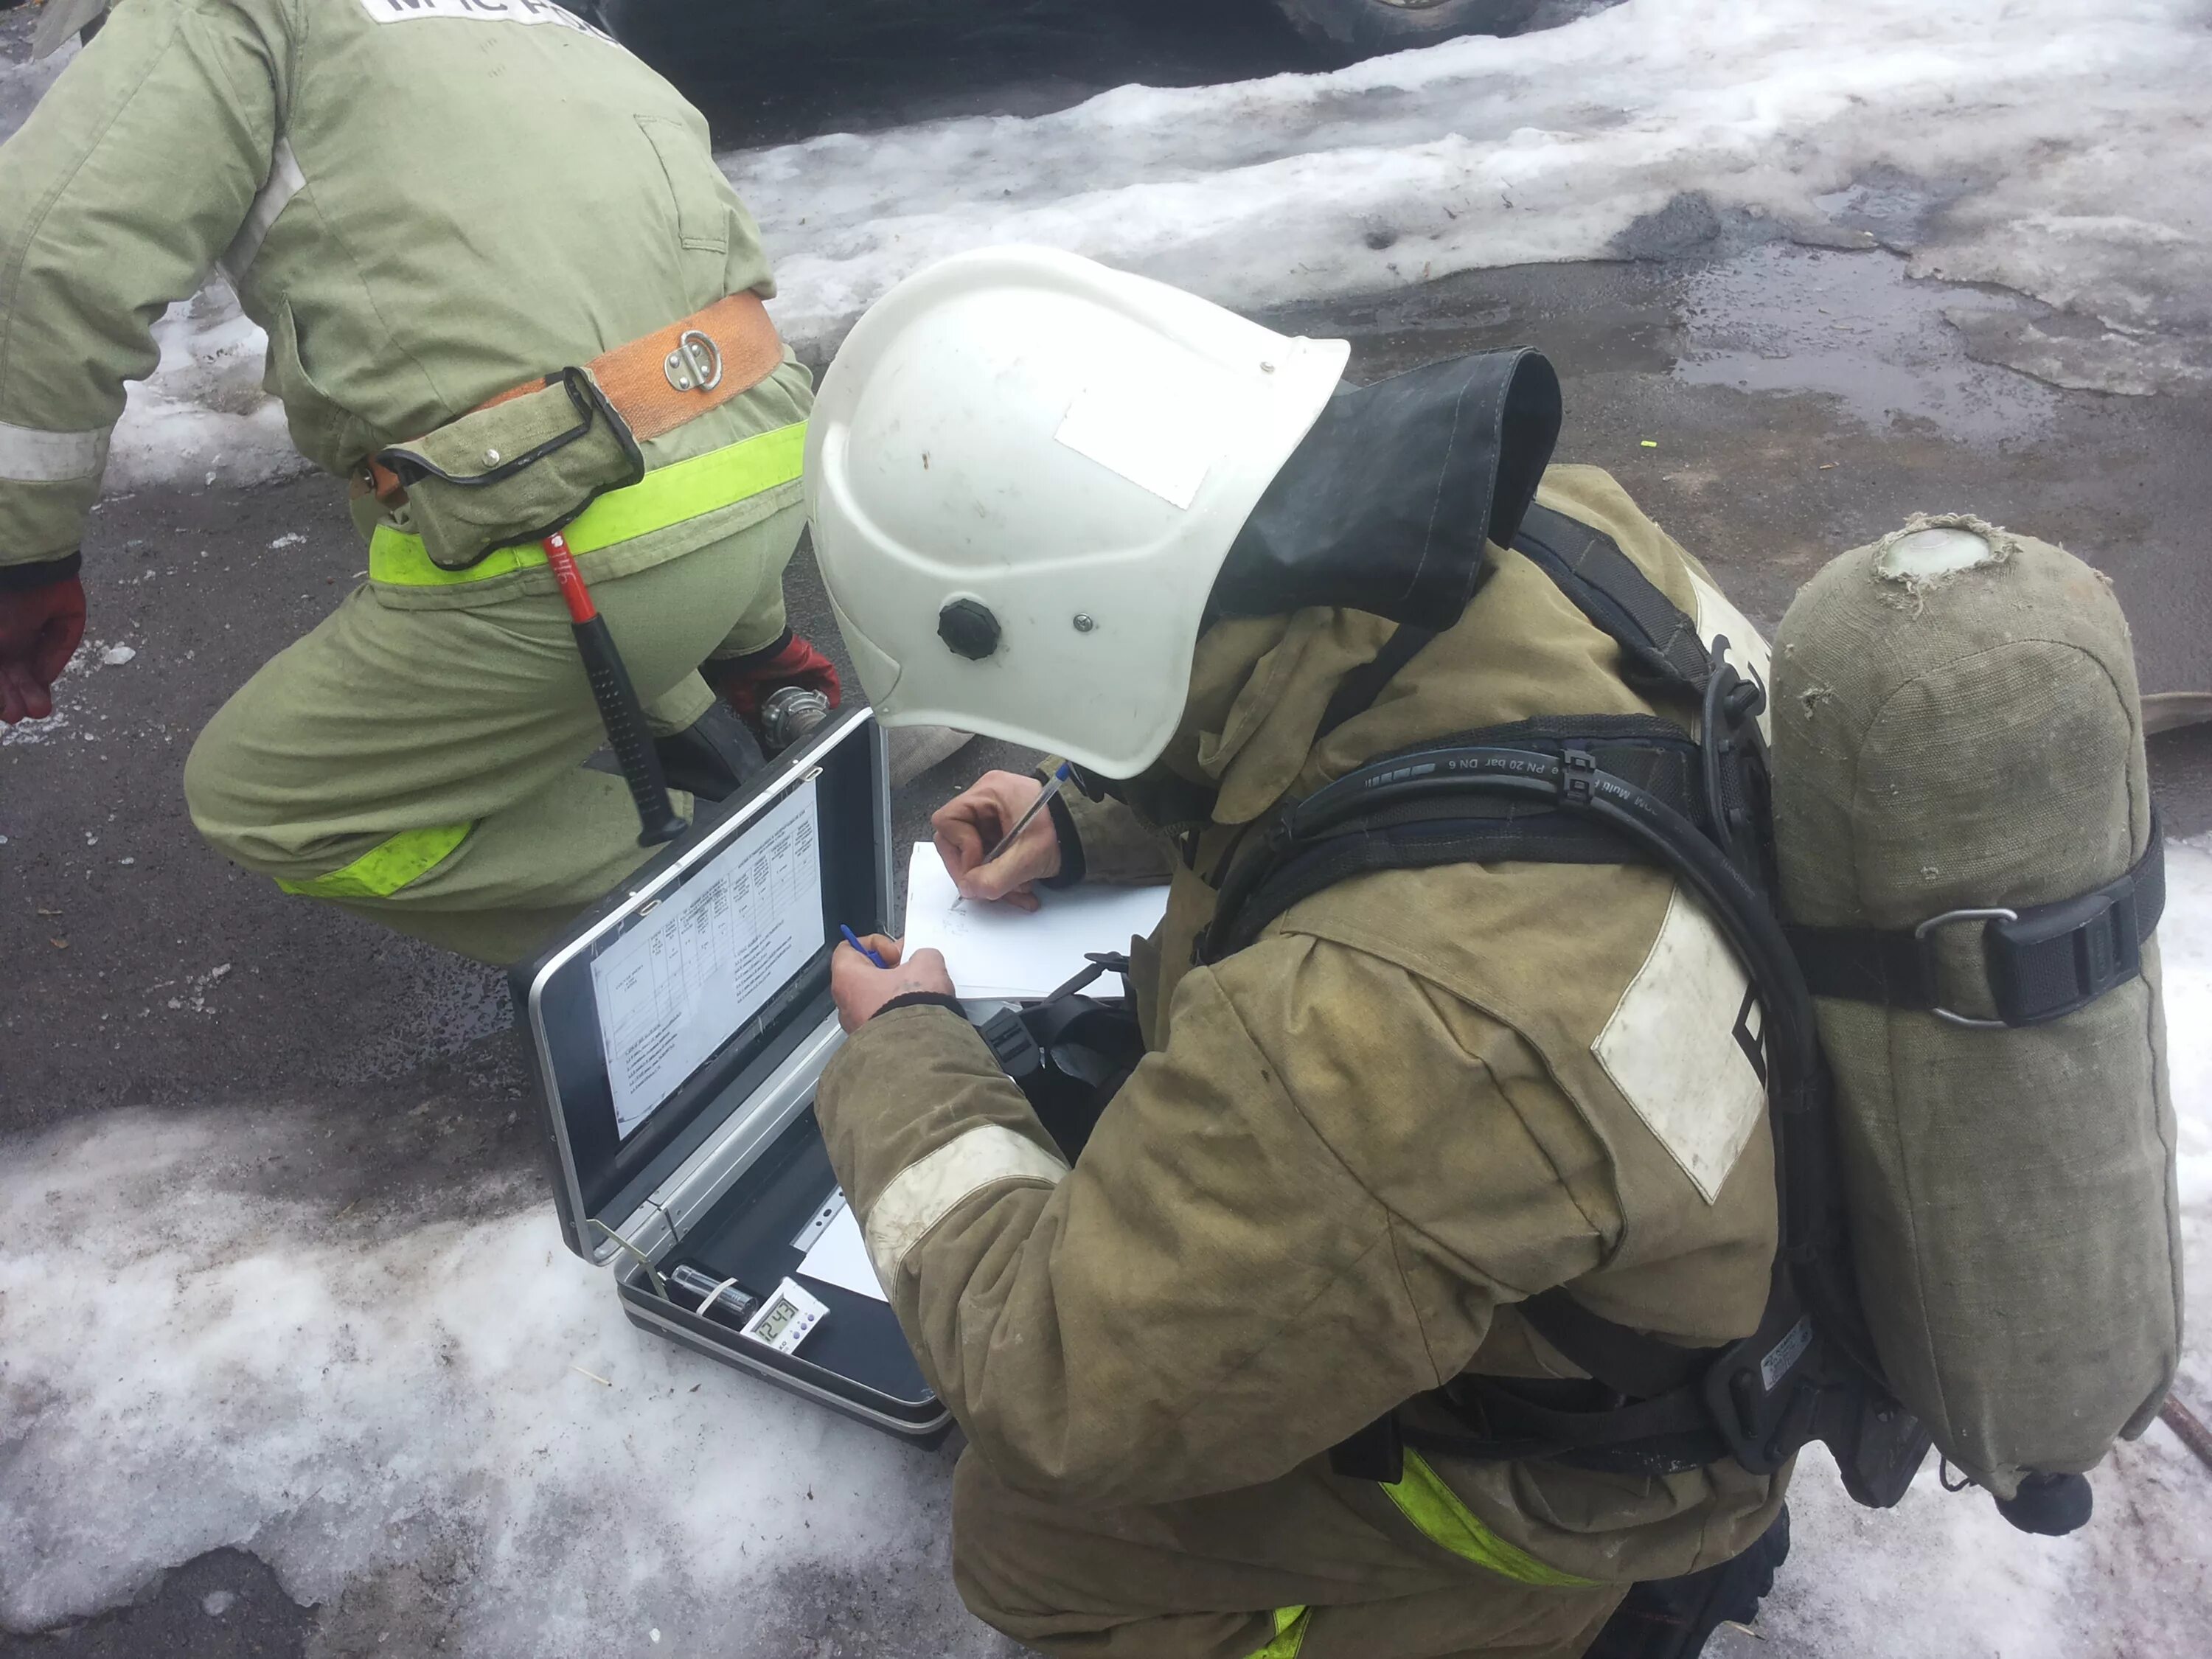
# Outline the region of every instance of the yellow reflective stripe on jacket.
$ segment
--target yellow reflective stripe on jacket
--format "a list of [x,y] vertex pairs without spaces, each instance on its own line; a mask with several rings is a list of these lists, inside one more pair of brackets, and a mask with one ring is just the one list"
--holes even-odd
[[[564,528],[563,534],[572,552],[580,556],[696,517],[796,480],[801,476],[806,424],[801,421],[656,470],[635,484],[603,495]],[[370,542],[368,574],[372,580],[407,586],[448,586],[489,580],[545,563],[544,549],[537,544],[495,549],[465,569],[446,569],[430,561],[420,538],[388,526],[379,526]]]
[[382,842],[339,870],[303,882],[277,878],[279,888],[292,894],[325,898],[378,898],[389,896],[434,868],[459,846],[472,827],[468,823],[402,832]]
[[1300,1605],[1273,1609],[1274,1637],[1252,1656],[1250,1659],[1297,1659],[1310,1623],[1310,1613],[1306,1607]]
[[1597,1582],[1553,1569],[1493,1533],[1466,1507],[1425,1461],[1410,1449],[1405,1452],[1405,1472],[1401,1482],[1382,1487],[1408,1520],[1427,1537],[1449,1552],[1518,1582],[1533,1585],[1566,1588],[1594,1586]]

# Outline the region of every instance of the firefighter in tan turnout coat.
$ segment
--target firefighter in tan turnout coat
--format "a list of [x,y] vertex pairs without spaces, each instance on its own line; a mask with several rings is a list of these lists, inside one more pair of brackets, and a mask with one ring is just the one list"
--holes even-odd
[[[1482,422],[1468,392],[1445,410],[1445,457],[1379,513],[1419,581],[1457,558],[1473,599],[1346,718],[1338,700],[1398,629],[1370,610],[1316,602],[1334,564],[1370,581],[1357,514],[1306,563],[1282,561],[1283,609],[1231,549],[1279,471],[1392,467],[1372,443],[1331,459],[1302,441],[1337,386],[1344,346],[1275,336],[1171,289],[1036,250],[951,260],[896,290],[860,325],[824,385],[808,481],[823,567],[854,658],[884,719],[944,720],[1066,753],[1110,796],[1066,795],[993,863],[981,856],[1037,794],[1038,779],[993,773],[938,814],[939,846],[973,901],[1081,879],[1173,882],[1166,920],[1132,968],[1146,1051],[1072,1168],[961,1012],[934,951],[878,970],[846,948],[834,967],[848,1041],[824,1075],[818,1110],[833,1158],[921,1364],[969,1436],[956,1486],[954,1573],[972,1609],[1045,1652],[1217,1658],[1583,1654],[1633,1583],[1711,1572],[1768,1533],[1784,1483],[1724,1462],[1659,1475],[1421,1452],[1389,1483],[1334,1474],[1327,1453],[1389,1413],[1416,1424],[1462,1375],[1558,1381],[1579,1376],[1516,1312],[1516,1303],[1555,1286],[1607,1318],[1694,1346],[1723,1343],[1757,1326],[1777,1241],[1773,1158],[1755,1048],[1741,1036],[1747,981],[1698,906],[1660,869],[1622,864],[1467,863],[1357,876],[1291,906],[1247,947],[1196,966],[1221,864],[1247,826],[1370,757],[1426,738],[1555,714],[1693,716],[1645,700],[1622,678],[1620,653],[1523,556],[1485,541],[1449,446]],[[1607,534],[1701,629],[1755,639],[1698,567],[1601,471],[1565,465],[1544,473],[1539,501]]]

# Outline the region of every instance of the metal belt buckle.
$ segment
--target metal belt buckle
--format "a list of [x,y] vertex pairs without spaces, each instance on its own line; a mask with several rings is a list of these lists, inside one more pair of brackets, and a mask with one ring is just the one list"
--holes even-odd
[[1969,1029],[2009,1030],[2006,1020],[1972,1018],[1942,1006],[1936,1000],[1940,983],[1935,949],[1928,936],[1936,927],[1956,921],[1970,921],[2016,922],[2018,912],[2006,908],[1962,908],[1944,912],[1924,921],[1912,929],[1923,977],[1928,991],[1930,1013],[1945,1022]]
[[676,392],[710,392],[720,385],[723,375],[723,362],[719,348],[712,337],[698,329],[687,329],[680,335],[675,349],[667,354],[664,365],[665,378]]

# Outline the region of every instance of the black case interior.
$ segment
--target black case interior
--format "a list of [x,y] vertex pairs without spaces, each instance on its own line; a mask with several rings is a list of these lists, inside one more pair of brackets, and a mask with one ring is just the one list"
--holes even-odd
[[[510,979],[542,1103],[562,1235],[573,1252],[614,1266],[619,1292],[633,1323],[905,1437],[932,1440],[949,1426],[949,1413],[929,1389],[888,1304],[810,1278],[800,1282],[829,1308],[829,1316],[792,1356],[743,1338],[734,1325],[694,1312],[698,1298],[659,1294],[651,1277],[613,1237],[622,1229],[664,1275],[682,1262],[763,1296],[795,1271],[805,1252],[793,1243],[836,1184],[811,1107],[811,1078],[836,1042],[827,968],[841,922],[863,933],[890,931],[889,800],[882,730],[860,708],[780,759],[735,799],[701,808],[693,827]],[[623,1138],[619,1133],[592,963],[731,851],[811,778],[817,790],[816,849],[823,898],[817,949],[784,968],[781,986]],[[684,1223],[661,1206],[686,1170],[758,1119],[769,1127],[798,1090],[806,1104],[738,1160],[741,1171],[720,1198]]]

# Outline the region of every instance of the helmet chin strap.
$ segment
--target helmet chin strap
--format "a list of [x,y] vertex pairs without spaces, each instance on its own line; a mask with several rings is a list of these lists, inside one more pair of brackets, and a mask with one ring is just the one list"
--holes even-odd
[[1559,385],[1549,361],[1532,349],[1468,356],[1419,368],[1358,389],[1340,389],[1275,477],[1237,535],[1212,592],[1208,618],[1280,615],[1316,605],[1361,610],[1402,623],[1441,629],[1457,621],[1483,574],[1488,544],[1510,544],[1548,464],[1562,418]]

